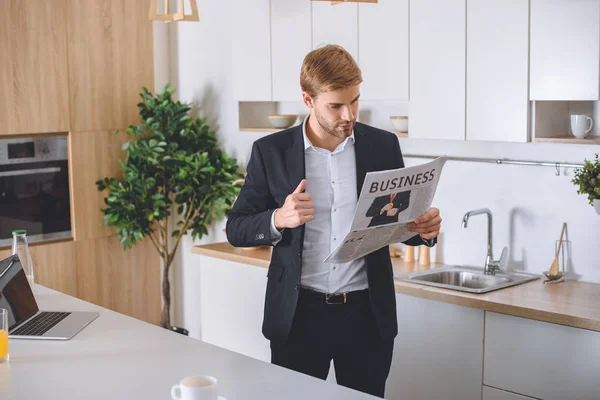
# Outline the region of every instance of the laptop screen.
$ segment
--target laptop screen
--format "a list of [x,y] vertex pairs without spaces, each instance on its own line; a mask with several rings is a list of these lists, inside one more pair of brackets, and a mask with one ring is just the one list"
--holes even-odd
[[0,308],[8,309],[8,318],[9,332],[14,327],[35,314],[39,310],[18,256],[14,255],[0,261]]

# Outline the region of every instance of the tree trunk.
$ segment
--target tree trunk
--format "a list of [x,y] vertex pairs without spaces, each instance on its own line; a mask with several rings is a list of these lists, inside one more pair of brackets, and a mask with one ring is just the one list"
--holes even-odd
[[171,329],[170,316],[170,310],[171,296],[170,292],[169,271],[171,262],[165,262],[163,271],[162,284],[162,298],[163,300],[161,318],[161,326],[167,329]]

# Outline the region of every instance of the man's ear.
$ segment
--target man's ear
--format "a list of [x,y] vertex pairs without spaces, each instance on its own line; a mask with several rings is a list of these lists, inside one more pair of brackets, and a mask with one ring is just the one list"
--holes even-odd
[[306,92],[303,91],[302,93],[302,97],[305,104],[308,108],[312,109],[315,107],[314,103],[314,99]]

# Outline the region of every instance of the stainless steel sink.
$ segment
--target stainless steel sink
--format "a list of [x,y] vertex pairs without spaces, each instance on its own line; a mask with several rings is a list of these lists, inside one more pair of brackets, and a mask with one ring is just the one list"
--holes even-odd
[[513,272],[498,272],[493,275],[485,275],[482,268],[460,267],[454,267],[446,267],[433,270],[415,272],[396,276],[395,278],[399,280],[467,292],[476,293],[484,293],[529,282],[540,278],[540,276],[530,274]]

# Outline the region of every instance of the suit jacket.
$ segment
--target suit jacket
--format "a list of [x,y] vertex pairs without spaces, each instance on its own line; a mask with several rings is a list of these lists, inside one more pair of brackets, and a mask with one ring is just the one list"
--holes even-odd
[[[305,178],[304,146],[302,124],[265,137],[254,142],[247,170],[247,175],[239,196],[228,215],[226,230],[228,241],[235,247],[272,246],[270,220],[274,209],[283,206],[287,196],[294,191],[301,180]],[[273,248],[271,260],[267,275],[267,283],[262,331],[265,337],[273,341],[287,341],[294,317],[300,286],[303,244],[305,227],[301,226],[293,229],[285,229],[279,243]],[[397,335],[396,303],[392,268],[388,245],[365,256],[371,304],[376,323],[383,339],[391,339]],[[367,172],[405,167],[396,135],[357,122],[354,129],[356,162],[357,196],[361,189]],[[418,234],[404,243],[415,246],[426,244]]]
[[398,212],[394,216],[389,216],[385,213],[381,214],[381,210],[385,205],[390,203],[390,195],[381,196],[375,198],[366,213],[365,217],[372,217],[368,227],[375,226],[398,222],[398,214],[408,208],[410,199],[410,191],[404,191],[396,194],[392,202],[394,208],[398,208]]

